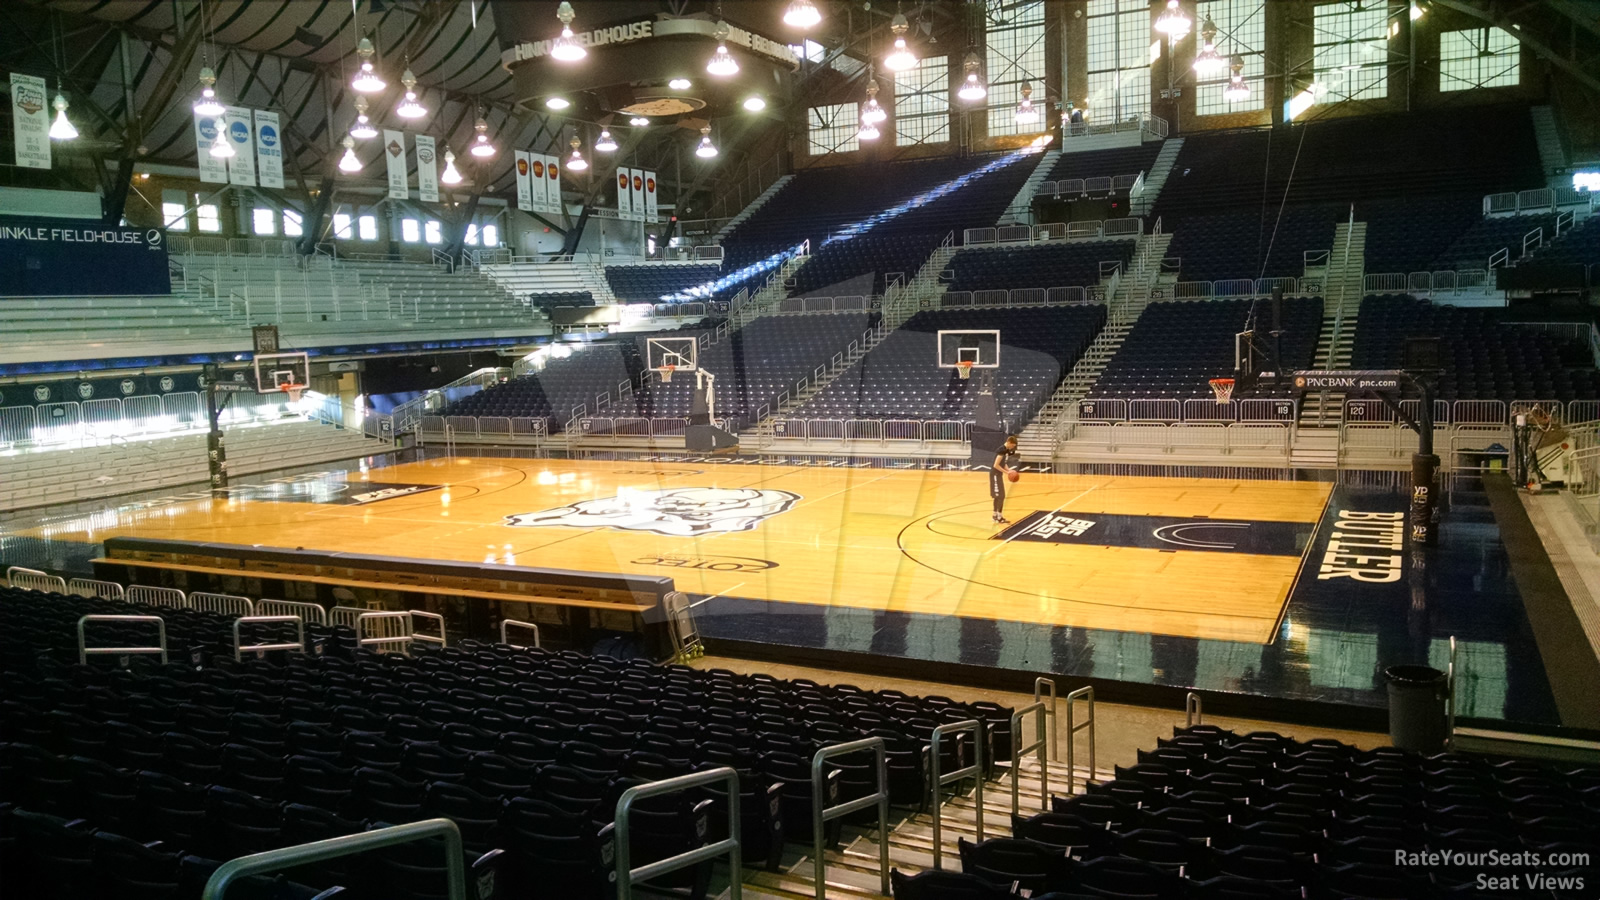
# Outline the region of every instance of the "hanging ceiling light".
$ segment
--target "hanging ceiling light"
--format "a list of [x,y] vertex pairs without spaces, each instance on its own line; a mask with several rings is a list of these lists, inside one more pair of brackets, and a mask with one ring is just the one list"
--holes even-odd
[[856,135],[859,141],[872,141],[880,138],[880,131],[875,125],[864,123]]
[[363,96],[357,95],[354,102],[355,108],[358,114],[355,122],[349,132],[350,136],[358,140],[366,140],[376,137],[379,132],[371,123],[367,114],[369,108],[367,99]]
[[584,59],[587,54],[586,49],[576,41],[570,24],[574,17],[574,12],[570,3],[564,0],[558,7],[557,16],[562,24],[561,34],[553,43],[549,55],[556,60],[564,62],[574,62]]
[[783,20],[789,26],[804,30],[815,26],[820,23],[822,17],[820,11],[811,0],[791,0],[784,13]]
[[580,141],[575,135],[570,142],[572,150],[571,154],[566,163],[568,171],[575,172],[585,171],[589,166],[588,162],[584,159],[580,151]]
[[866,90],[867,100],[862,104],[860,117],[863,126],[874,125],[887,120],[887,114],[876,99],[879,89],[875,78],[870,78]]
[[476,157],[483,158],[491,157],[497,152],[487,136],[488,124],[482,115],[481,110],[474,127],[476,135],[469,152]]
[[1021,89],[1021,99],[1015,111],[1015,122],[1020,125],[1029,125],[1038,123],[1040,119],[1040,113],[1031,100],[1032,89],[1030,83],[1025,83]]
[[455,155],[447,146],[443,156],[445,167],[440,176],[440,182],[449,185],[460,184],[463,179],[461,173],[455,167]]
[[355,173],[361,171],[362,164],[353,151],[354,139],[346,135],[342,143],[345,148],[345,152],[338,164],[339,169],[346,173]]
[[718,41],[718,47],[707,64],[706,71],[713,76],[722,77],[731,76],[739,72],[739,65],[727,50],[726,41],[730,33],[730,29],[726,22],[719,19],[714,31],[714,35]]
[[692,85],[691,81],[686,78],[679,77],[669,80],[668,87],[674,90],[688,90]]
[[1242,56],[1236,55],[1231,58],[1231,71],[1230,82],[1223,92],[1224,99],[1229,102],[1241,102],[1250,99],[1250,90],[1243,77],[1244,62]]
[[64,141],[76,139],[79,135],[78,131],[67,118],[65,112],[69,105],[59,90],[53,101],[53,106],[57,112],[56,117],[48,132],[49,139]]
[[606,129],[602,129],[599,138],[594,145],[594,149],[599,152],[613,152],[618,149],[618,145]]
[[909,27],[909,23],[903,14],[898,11],[891,21],[891,30],[895,36],[892,50],[884,60],[886,67],[893,71],[904,71],[917,65],[919,59],[910,50],[905,39],[905,35]]
[[763,111],[767,105],[765,99],[758,95],[752,95],[743,101],[742,106],[746,111],[755,112]]
[[226,112],[226,108],[217,98],[214,88],[216,77],[212,69],[208,66],[203,66],[199,74],[199,80],[202,85],[201,97],[193,105],[194,112],[200,115],[211,117],[221,116]]
[[975,53],[969,52],[964,63],[965,73],[963,83],[957,93],[960,99],[968,101],[975,101],[984,99],[988,93],[982,77],[980,63]]
[[702,137],[695,151],[696,155],[701,158],[711,158],[717,156],[719,152],[717,148],[712,142],[710,136],[710,126],[705,126],[701,128]]
[[358,92],[365,93],[374,93],[384,90],[387,86],[385,81],[377,75],[373,59],[375,55],[375,50],[371,41],[363,36],[357,44],[357,55],[359,59],[359,69],[351,84],[352,88]]
[[1190,32],[1192,21],[1185,13],[1180,6],[1180,0],[1168,0],[1166,7],[1158,17],[1153,27],[1156,31],[1166,35],[1175,41],[1180,40]]
[[403,98],[396,109],[396,114],[404,118],[418,118],[426,115],[427,109],[419,103],[415,88],[417,80],[409,65],[403,73],[401,81],[406,90]]
[[630,125],[638,127],[644,127],[650,124],[648,117],[640,116],[635,116],[630,119]]
[[558,111],[566,109],[570,107],[570,101],[562,97],[554,96],[546,99],[546,104],[547,108]]
[[1227,68],[1227,62],[1217,51],[1215,45],[1217,30],[1209,15],[1205,20],[1201,30],[1202,48],[1193,61],[1193,68],[1197,75],[1203,78],[1218,75]]

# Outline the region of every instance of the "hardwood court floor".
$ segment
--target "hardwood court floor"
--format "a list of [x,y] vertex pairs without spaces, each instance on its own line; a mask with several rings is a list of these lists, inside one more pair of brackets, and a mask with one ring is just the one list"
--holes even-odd
[[[935,470],[456,457],[387,467],[303,480],[280,497],[259,491],[226,500],[192,500],[161,508],[128,508],[49,526],[51,539],[97,541],[114,534],[672,576],[680,590],[780,601],[963,616],[1213,639],[1270,642],[1309,537],[1331,491],[1327,484],[1113,476],[1028,474],[1010,489],[1006,514],[1016,523],[1035,510],[1132,522],[1117,540],[1093,528],[1070,543],[998,538],[1005,528],[991,523],[986,473]],[[1258,528],[1295,531],[1290,549],[1272,554],[1191,548],[1182,540],[1138,538],[1151,532],[1138,515],[1200,520],[1182,527],[1214,528],[1206,520],[1250,521]],[[357,494],[381,485],[443,487],[350,506]]]

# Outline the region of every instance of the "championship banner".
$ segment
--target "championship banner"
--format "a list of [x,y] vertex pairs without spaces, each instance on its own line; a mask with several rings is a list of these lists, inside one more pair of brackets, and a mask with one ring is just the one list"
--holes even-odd
[[518,150],[514,152],[515,162],[514,168],[516,184],[517,209],[524,211],[532,211],[534,207],[531,182],[532,166],[529,152]]
[[240,107],[227,107],[224,119],[223,138],[229,141],[234,152],[227,160],[228,182],[236,186],[256,186],[256,173],[252,118],[252,109]]
[[419,191],[420,200],[427,202],[439,202],[438,160],[435,137],[425,135],[419,135],[415,137]]
[[617,208],[619,218],[625,221],[632,219],[632,209],[630,185],[631,179],[627,168],[619,167],[617,171]]
[[631,183],[631,203],[634,221],[644,221],[644,176],[643,169],[630,169]]
[[558,156],[551,155],[546,157],[546,183],[548,211],[559,214],[563,212],[563,208],[560,178],[560,165]]
[[531,211],[542,212],[547,212],[546,164],[544,155],[528,151],[527,156],[530,162],[529,187]]
[[645,221],[652,223],[658,222],[657,181],[656,173],[648,170],[645,174]]
[[222,118],[204,116],[197,113],[194,118],[194,128],[199,175],[202,182],[213,183],[227,183],[228,177],[226,162],[211,155],[210,151],[213,143],[220,138],[224,122]]
[[279,118],[276,112],[256,110],[254,114],[257,173],[260,187],[283,189],[283,152]]
[[409,198],[409,190],[405,142],[405,136],[403,132],[386,129],[383,133],[383,147],[387,165],[388,195],[390,199],[405,200]]
[[18,167],[50,169],[52,165],[51,149],[48,133],[51,122],[44,78],[14,73],[10,76],[11,85],[15,159]]

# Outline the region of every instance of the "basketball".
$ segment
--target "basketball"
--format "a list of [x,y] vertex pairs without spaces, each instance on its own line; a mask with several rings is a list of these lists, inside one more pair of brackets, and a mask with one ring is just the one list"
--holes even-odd
[[1008,480],[1013,483],[1020,480],[1020,473],[1016,471],[1010,471],[1007,475]]

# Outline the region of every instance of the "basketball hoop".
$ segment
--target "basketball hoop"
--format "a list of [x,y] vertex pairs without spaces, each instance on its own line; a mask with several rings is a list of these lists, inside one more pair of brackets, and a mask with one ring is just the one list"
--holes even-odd
[[658,370],[660,374],[663,383],[670,383],[673,373],[677,367],[669,364],[662,367]]
[[1235,378],[1224,377],[1208,379],[1215,396],[1215,402],[1219,404],[1226,404],[1230,402],[1235,385]]
[[302,392],[306,389],[307,385],[301,384],[286,383],[281,387],[288,397],[290,403],[298,403],[301,398]]
[[975,363],[969,361],[957,362],[956,367],[960,377],[963,380],[969,380]]

